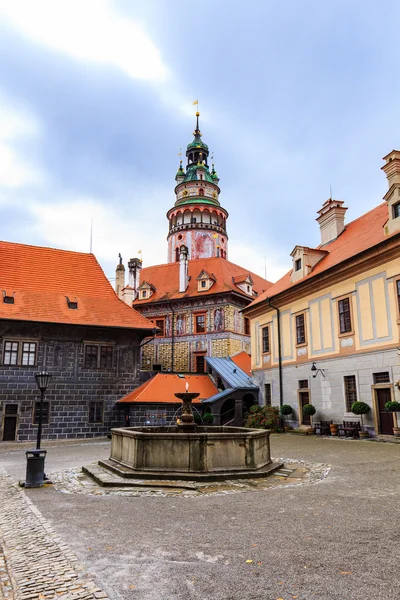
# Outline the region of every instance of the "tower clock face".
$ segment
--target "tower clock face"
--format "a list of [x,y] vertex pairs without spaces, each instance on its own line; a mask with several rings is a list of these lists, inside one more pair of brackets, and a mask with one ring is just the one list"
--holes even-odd
[[217,193],[215,192],[213,192],[212,196],[214,197],[212,198],[217,198]]
[[186,190],[183,191],[183,196],[186,196],[184,197],[188,196],[188,191]]

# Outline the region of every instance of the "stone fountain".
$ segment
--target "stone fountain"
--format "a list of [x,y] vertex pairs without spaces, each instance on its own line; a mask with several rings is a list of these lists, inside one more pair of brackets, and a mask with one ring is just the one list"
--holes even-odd
[[106,461],[100,461],[99,465],[127,478],[135,478],[159,480],[163,479],[196,480],[221,480],[226,479],[264,477],[282,466],[272,462],[270,455],[270,431],[239,427],[221,426],[206,426],[195,425],[191,403],[199,394],[190,392],[186,382],[186,392],[174,394],[182,403],[181,414],[177,417],[175,426],[163,426],[133,427],[112,429],[112,439],[110,459]]

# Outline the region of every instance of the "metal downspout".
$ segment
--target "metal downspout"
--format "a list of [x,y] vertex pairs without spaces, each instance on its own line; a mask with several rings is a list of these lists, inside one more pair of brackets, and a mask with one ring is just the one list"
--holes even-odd
[[283,384],[282,361],[281,337],[280,311],[278,307],[274,306],[271,302],[269,298],[267,298],[268,305],[277,311],[277,318],[278,328],[277,326],[278,334],[278,358],[279,380],[279,384],[280,396],[279,400],[281,408],[283,404]]

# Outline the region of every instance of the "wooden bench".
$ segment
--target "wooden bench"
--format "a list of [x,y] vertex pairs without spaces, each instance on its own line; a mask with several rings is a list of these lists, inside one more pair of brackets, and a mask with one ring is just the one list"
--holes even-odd
[[334,422],[330,421],[321,421],[320,423],[315,425],[315,433],[318,435],[331,435],[330,429],[330,425]]
[[359,433],[361,429],[361,425],[359,421],[356,422],[352,421],[343,421],[343,425],[339,432],[339,436],[343,431],[344,436],[349,437],[359,437]]

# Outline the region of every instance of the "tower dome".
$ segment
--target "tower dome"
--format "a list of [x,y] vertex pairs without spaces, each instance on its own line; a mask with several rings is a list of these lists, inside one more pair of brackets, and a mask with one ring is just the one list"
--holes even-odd
[[179,260],[179,248],[184,244],[188,249],[190,259],[207,258],[216,257],[227,258],[228,246],[228,238],[226,228],[228,213],[219,203],[219,179],[213,163],[211,173],[208,165],[209,149],[202,139],[202,134],[199,128],[199,112],[196,112],[196,127],[193,133],[195,139],[187,145],[186,155],[187,159],[186,173],[182,166],[182,160],[175,178],[177,184],[175,188],[176,200],[174,206],[168,211],[167,216],[169,222],[168,245],[168,262],[174,262]]

